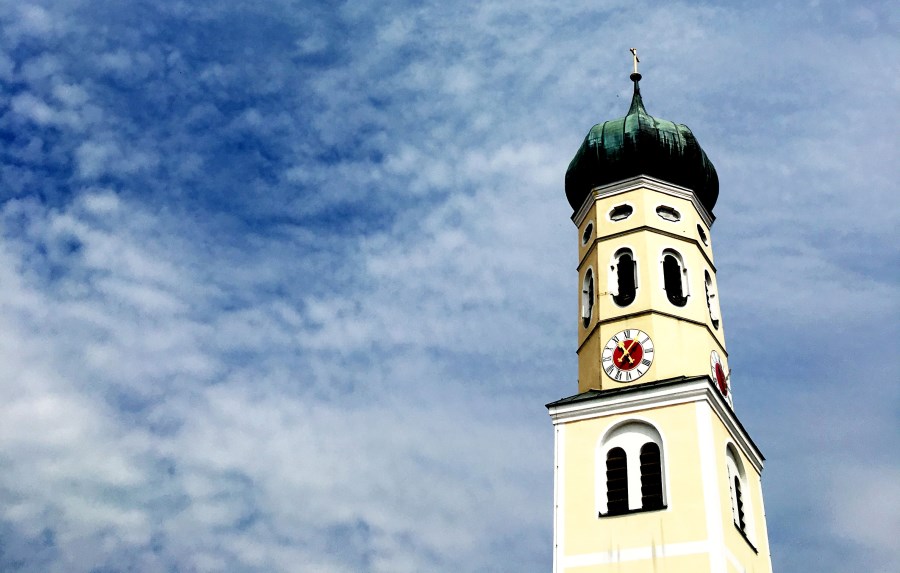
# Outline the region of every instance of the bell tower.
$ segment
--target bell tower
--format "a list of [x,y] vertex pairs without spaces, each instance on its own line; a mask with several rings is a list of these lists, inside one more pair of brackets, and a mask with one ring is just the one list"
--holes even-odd
[[566,191],[578,237],[578,394],[547,405],[555,430],[554,572],[772,572],[760,479],[764,458],[735,415],[711,241],[712,211],[719,193],[717,172],[688,127],[650,116],[642,100],[636,50],[632,50],[634,95],[627,115],[592,127],[566,172]]

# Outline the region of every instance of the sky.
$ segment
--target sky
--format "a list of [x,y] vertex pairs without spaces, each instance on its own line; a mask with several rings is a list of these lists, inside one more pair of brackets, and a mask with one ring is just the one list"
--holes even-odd
[[897,127],[900,123],[900,14],[889,2],[459,1],[308,2],[281,0],[0,0],[0,511],[0,572],[534,572],[550,570],[552,545],[552,426],[544,404],[576,393],[577,234],[564,193],[564,171],[593,123],[624,116],[630,100],[631,46],[640,50],[643,100],[650,115],[689,125],[718,171],[721,187],[712,233],[736,412],[767,458],[763,481],[773,565],[778,572],[893,572],[900,559],[900,405]]

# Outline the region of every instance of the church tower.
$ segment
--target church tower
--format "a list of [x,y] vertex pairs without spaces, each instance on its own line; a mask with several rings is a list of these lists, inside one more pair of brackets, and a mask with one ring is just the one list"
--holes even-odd
[[675,573],[771,573],[771,565],[760,477],[764,458],[735,414],[711,241],[712,211],[719,193],[716,170],[687,126],[649,116],[642,100],[634,49],[634,95],[626,116],[593,126],[566,172],[566,190],[578,236],[578,394],[547,405],[555,430],[553,573],[648,572]]

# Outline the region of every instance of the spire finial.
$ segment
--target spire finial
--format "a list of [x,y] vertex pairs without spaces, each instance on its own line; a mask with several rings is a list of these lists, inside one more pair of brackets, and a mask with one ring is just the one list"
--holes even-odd
[[630,78],[634,83],[634,91],[632,100],[628,115],[638,114],[642,113],[648,116],[643,104],[640,92],[639,81],[642,77],[638,70],[638,66],[639,60],[636,48],[629,48],[633,58],[633,72],[630,76]]
[[638,64],[640,61],[638,57],[636,48],[630,48],[630,51],[633,57],[633,72],[630,76],[631,80],[636,82],[640,80],[642,76],[638,71]]

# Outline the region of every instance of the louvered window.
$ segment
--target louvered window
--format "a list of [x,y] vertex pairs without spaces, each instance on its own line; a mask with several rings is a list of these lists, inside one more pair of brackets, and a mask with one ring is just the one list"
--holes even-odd
[[705,286],[708,310],[711,322],[714,328],[719,329],[719,317],[715,292],[711,277],[708,271],[705,271]]
[[669,252],[664,255],[662,263],[663,269],[664,288],[666,292],[668,300],[673,304],[680,307],[685,305],[687,301],[686,282],[685,277],[686,271],[678,257],[673,252]]
[[642,505],[642,509],[659,509],[663,507],[662,482],[662,476],[660,454],[659,446],[655,443],[649,442],[642,446],[640,453],[640,463],[641,483]]
[[594,281],[592,269],[588,269],[583,282],[582,295],[582,321],[583,327],[587,328],[590,324],[595,295],[594,294]]
[[627,461],[625,451],[621,448],[617,447],[610,450],[607,455],[606,466],[607,504],[607,514],[625,513],[629,510],[628,499]]
[[615,276],[611,278],[615,281],[615,289],[613,289],[613,299],[619,306],[626,306],[633,302],[636,296],[637,281],[636,268],[636,264],[632,256],[631,251],[626,249],[617,252],[614,268]]
[[745,524],[743,503],[740,480],[738,476],[733,477],[734,499],[736,506],[736,523],[741,531],[745,531]]

